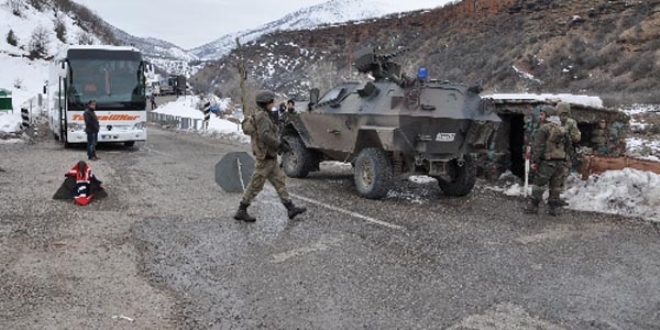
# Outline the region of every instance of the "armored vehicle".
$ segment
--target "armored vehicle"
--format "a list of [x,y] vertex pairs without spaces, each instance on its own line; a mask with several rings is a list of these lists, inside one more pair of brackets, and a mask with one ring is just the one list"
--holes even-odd
[[349,162],[353,165],[356,190],[361,197],[372,199],[384,198],[397,179],[404,179],[412,175],[426,175],[437,179],[440,187],[446,195],[463,196],[471,192],[476,182],[476,167],[474,154],[486,150],[498,127],[500,120],[491,101],[480,98],[481,86],[471,87],[428,79],[426,69],[421,67],[415,79],[401,73],[401,66],[391,60],[407,50],[405,49],[389,54],[377,54],[375,49],[364,49],[356,53],[355,66],[360,73],[371,74],[372,78],[365,83],[349,82],[334,87],[319,98],[319,90],[315,88],[310,91],[310,101],[306,110],[287,117],[281,136],[289,143],[291,150],[282,156],[282,165],[287,177],[304,178],[312,171],[319,170],[319,162],[329,160]]

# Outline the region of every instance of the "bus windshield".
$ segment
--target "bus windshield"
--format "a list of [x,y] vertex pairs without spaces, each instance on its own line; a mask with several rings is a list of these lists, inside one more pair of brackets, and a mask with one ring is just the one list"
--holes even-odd
[[140,53],[132,51],[98,50],[70,50],[68,54],[69,73],[67,102],[69,110],[84,110],[89,100],[95,100],[97,104],[96,110],[146,110],[145,81]]

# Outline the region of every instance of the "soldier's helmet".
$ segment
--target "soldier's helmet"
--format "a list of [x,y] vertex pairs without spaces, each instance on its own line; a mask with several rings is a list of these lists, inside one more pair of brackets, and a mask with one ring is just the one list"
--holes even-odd
[[546,105],[541,108],[540,112],[544,112],[548,118],[550,116],[556,115],[556,113],[555,108],[549,105]]
[[268,90],[260,90],[256,95],[254,100],[258,103],[262,103],[267,104],[271,102],[275,99],[275,96],[273,92]]
[[570,104],[566,102],[559,102],[556,107],[557,115],[561,116],[562,115],[570,115]]

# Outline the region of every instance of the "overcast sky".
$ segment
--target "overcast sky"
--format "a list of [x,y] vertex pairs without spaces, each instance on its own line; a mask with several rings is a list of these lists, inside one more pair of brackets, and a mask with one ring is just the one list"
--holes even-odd
[[[277,20],[290,13],[302,8],[326,2],[329,0],[72,0],[88,7],[106,21],[134,36],[145,37],[153,37],[171,42],[185,49],[191,49],[215,40],[228,33],[255,28],[262,24]],[[403,11],[435,7],[445,4],[453,0],[378,0],[387,7],[386,11]]]
[[278,19],[291,12],[301,8],[325,2],[328,0],[73,0],[84,5],[98,14],[101,18],[132,35],[143,37],[154,37],[171,42],[186,49],[197,47],[214,40],[225,34],[254,27]]

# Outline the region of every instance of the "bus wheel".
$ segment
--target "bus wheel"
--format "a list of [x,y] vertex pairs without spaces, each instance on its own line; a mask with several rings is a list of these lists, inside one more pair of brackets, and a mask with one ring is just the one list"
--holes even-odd
[[124,142],[124,146],[129,147],[133,147],[135,143],[135,141],[126,141],[128,142]]

